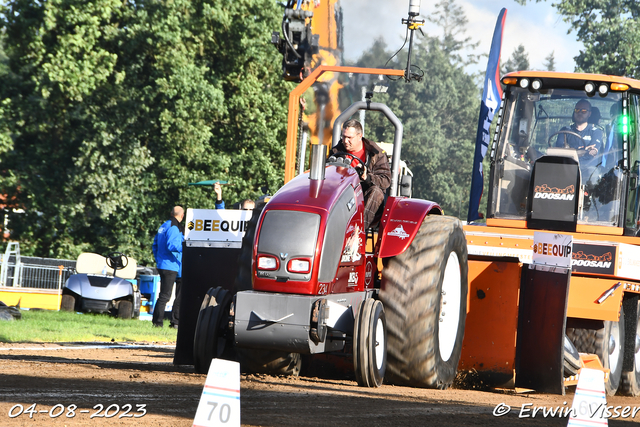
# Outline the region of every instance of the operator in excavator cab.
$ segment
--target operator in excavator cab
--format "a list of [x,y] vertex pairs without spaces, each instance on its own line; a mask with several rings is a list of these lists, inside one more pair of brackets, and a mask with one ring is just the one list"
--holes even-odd
[[364,229],[369,228],[378,210],[384,201],[385,192],[391,185],[391,173],[387,156],[383,150],[375,143],[363,137],[363,128],[357,120],[352,119],[345,122],[342,128],[342,137],[339,143],[331,149],[330,156],[341,152],[350,154],[353,158],[352,163],[360,175],[360,182],[363,189],[365,202],[364,223]]
[[589,101],[583,99],[576,103],[573,114],[573,123],[568,127],[564,127],[560,130],[568,132],[558,136],[556,144],[559,147],[573,148],[579,150],[585,150],[581,153],[584,161],[589,162],[602,150],[604,139],[604,133],[602,129],[594,123],[590,123],[589,119],[592,115],[592,107]]

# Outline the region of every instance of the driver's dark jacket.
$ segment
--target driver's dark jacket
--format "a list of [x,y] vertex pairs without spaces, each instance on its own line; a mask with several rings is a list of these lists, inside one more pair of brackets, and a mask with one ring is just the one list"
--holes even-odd
[[[595,145],[595,147],[600,155],[602,152],[604,140],[604,132],[601,128],[589,122],[584,130],[578,131],[574,122],[570,127],[563,127],[560,131],[570,131],[578,134],[583,138],[581,139],[574,135],[559,133],[556,143],[556,147],[564,147],[565,138],[566,136],[566,141],[570,148],[582,150],[591,145]],[[584,156],[584,160],[589,160],[594,157],[587,153]]]
[[[367,178],[361,182],[364,192],[373,185],[379,187],[383,192],[390,187],[391,181],[391,174],[388,157],[382,149],[374,142],[370,141],[365,138],[361,138],[364,144],[366,156],[365,164],[367,168]],[[331,149],[331,155],[340,152],[347,152],[346,148],[341,141]]]
[[160,269],[181,272],[182,248],[182,243],[184,239],[183,235],[180,230],[180,225],[175,218],[172,218],[161,225],[154,239],[152,248],[157,268]]

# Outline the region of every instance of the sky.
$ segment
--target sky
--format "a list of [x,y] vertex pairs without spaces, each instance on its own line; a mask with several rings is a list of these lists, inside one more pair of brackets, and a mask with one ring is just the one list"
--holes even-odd
[[[507,11],[502,47],[501,62],[506,61],[521,43],[529,56],[530,68],[540,70],[544,69],[545,58],[553,51],[555,59],[556,71],[573,72],[575,67],[574,58],[583,46],[581,42],[576,41],[576,32],[567,34],[570,27],[557,12],[550,0],[537,3],[531,0],[524,7],[512,0],[457,0],[456,4],[462,8],[469,22],[466,35],[481,43],[475,53],[488,55],[497,18],[501,9],[506,7]],[[406,27],[400,21],[408,15],[409,0],[339,0],[344,16],[344,56],[346,61],[355,61],[372,43],[378,37],[382,37],[387,44],[387,50],[394,51],[398,50],[404,41]],[[426,19],[435,9],[435,5],[440,0],[421,0],[420,19]],[[423,27],[424,34],[437,35],[438,31],[436,26],[427,21]],[[485,56],[477,66],[468,67],[470,72],[485,71],[487,60]],[[421,37],[417,31],[416,37]]]

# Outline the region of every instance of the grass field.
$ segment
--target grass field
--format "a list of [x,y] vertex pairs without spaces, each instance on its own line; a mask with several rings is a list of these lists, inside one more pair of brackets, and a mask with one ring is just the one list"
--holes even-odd
[[168,327],[167,320],[164,328],[154,328],[151,322],[131,319],[127,320],[115,318],[105,314],[74,313],[70,312],[41,310],[22,310],[22,319],[11,321],[0,321],[0,342],[95,342],[176,342],[177,330]]

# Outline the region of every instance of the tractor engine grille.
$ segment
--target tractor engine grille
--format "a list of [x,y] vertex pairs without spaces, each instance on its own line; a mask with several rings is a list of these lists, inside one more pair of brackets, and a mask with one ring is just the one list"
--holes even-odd
[[276,257],[280,266],[274,271],[264,271],[258,270],[258,276],[272,278],[280,281],[294,280],[299,281],[309,281],[311,276],[312,272],[305,274],[291,272],[286,269],[290,260],[303,258],[308,259],[313,266],[314,255],[320,224],[320,215],[306,212],[282,210],[268,210],[263,220],[258,241],[258,254],[267,254]]

